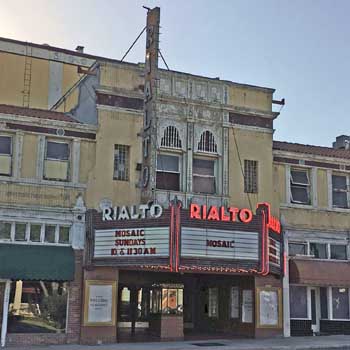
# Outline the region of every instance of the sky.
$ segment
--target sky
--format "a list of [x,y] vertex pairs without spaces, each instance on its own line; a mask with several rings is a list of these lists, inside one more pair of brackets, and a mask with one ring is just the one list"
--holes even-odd
[[[51,45],[74,50],[77,45],[83,45],[87,53],[116,59],[120,59],[144,27],[146,19],[146,11],[142,6],[161,7],[161,36],[160,48],[170,69],[247,84],[276,88],[274,99],[285,98],[286,102],[274,124],[275,130],[274,139],[292,142],[330,146],[337,135],[350,134],[349,92],[350,74],[350,1],[346,0],[184,0],[26,0],[1,0],[0,23],[0,36],[42,44],[46,43]],[[143,35],[125,61],[140,62],[144,61],[145,38]],[[275,105],[273,111],[279,111],[281,106]]]

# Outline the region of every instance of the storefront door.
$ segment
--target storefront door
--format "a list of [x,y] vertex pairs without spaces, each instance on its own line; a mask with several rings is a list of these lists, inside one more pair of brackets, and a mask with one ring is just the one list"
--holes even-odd
[[315,287],[311,288],[310,287],[311,301],[311,311],[312,329],[314,333],[318,333],[320,329],[320,305],[319,288]]

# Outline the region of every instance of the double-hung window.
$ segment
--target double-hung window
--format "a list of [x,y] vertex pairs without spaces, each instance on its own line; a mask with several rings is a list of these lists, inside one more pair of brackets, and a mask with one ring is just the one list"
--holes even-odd
[[0,175],[11,176],[12,172],[12,137],[10,136],[0,136]]
[[344,208],[349,208],[350,195],[349,186],[349,177],[345,175],[341,175],[333,174],[332,177],[332,201],[333,207]]
[[70,148],[69,143],[63,142],[53,141],[47,140],[46,144],[46,148],[44,170],[44,178],[49,180],[64,181],[68,181],[69,175]]
[[310,178],[308,169],[298,169],[294,168],[296,169],[291,169],[290,179],[291,201],[293,203],[311,205],[310,189],[311,185],[310,184]]
[[178,191],[180,190],[180,167],[179,162],[180,158],[176,155],[160,154],[157,157],[157,169],[156,184],[156,188],[159,189]]
[[216,160],[215,159],[193,158],[193,192],[198,193],[203,193],[212,194],[216,193],[216,179],[215,172],[216,174],[215,165]]

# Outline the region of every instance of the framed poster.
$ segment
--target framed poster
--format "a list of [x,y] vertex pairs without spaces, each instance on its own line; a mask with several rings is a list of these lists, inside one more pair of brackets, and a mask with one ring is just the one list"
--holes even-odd
[[106,325],[113,326],[115,325],[116,313],[116,281],[90,280],[86,280],[85,283],[84,315],[84,326],[102,326]]
[[245,323],[252,323],[253,321],[253,290],[243,290],[242,293],[242,322]]
[[271,288],[257,288],[256,296],[257,312],[256,319],[257,317],[257,328],[281,328],[282,318],[282,309],[281,288],[275,288],[269,287]]

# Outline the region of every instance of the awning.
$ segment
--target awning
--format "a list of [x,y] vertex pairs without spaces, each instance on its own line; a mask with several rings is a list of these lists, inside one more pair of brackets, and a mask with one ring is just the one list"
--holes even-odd
[[0,244],[0,279],[25,280],[60,281],[70,281],[74,279],[75,262],[73,249],[70,247],[46,246],[42,245],[8,244]]
[[289,277],[290,283],[324,286],[350,286],[350,262],[321,260],[309,259],[300,259],[296,258],[289,261]]

